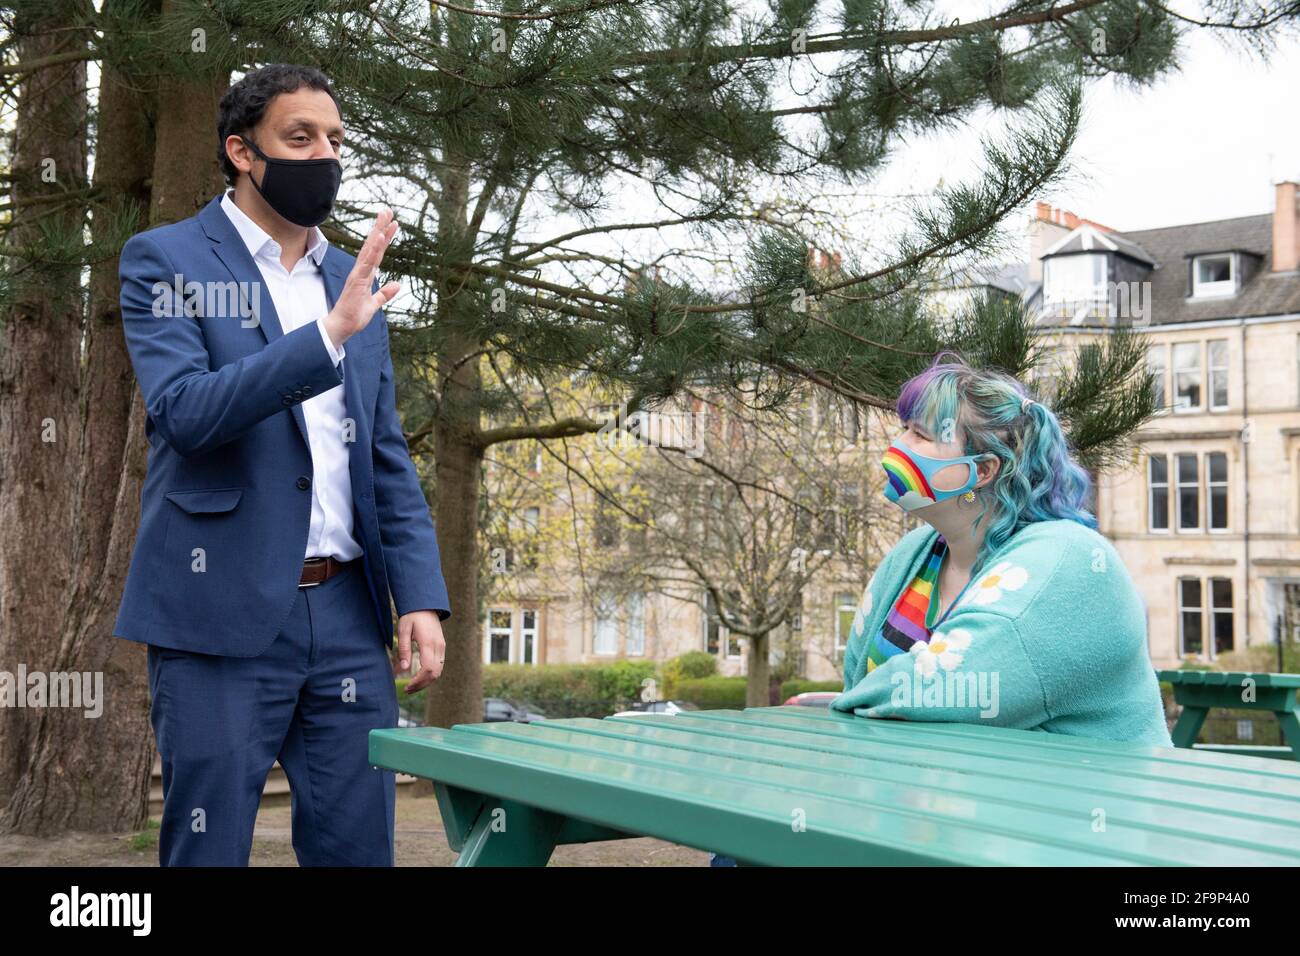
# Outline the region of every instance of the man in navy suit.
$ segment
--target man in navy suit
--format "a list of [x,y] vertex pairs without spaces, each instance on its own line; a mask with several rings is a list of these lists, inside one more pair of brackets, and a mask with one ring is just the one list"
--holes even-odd
[[368,731],[396,725],[390,593],[397,609],[399,665],[409,668],[412,642],[418,645],[421,669],[407,687],[413,693],[441,675],[445,644],[440,623],[451,614],[433,523],[397,417],[385,306],[400,290],[394,281],[377,288],[377,270],[398,226],[387,209],[379,215],[356,258],[328,244],[318,226],[330,213],[341,177],[342,116],[327,78],[315,69],[275,64],[245,75],[221,99],[218,118],[219,156],[230,189],[190,219],[142,232],[126,242],[119,260],[125,340],[144,399],[149,449],[140,524],[113,635],[147,644],[152,723],[162,761],[164,805],[159,847],[161,865],[247,865],[261,790],[277,758],[291,786],[293,845],[300,865],[393,865],[395,775],[368,764]]

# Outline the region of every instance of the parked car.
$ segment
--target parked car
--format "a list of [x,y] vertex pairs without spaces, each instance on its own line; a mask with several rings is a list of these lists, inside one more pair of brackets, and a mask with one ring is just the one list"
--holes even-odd
[[784,706],[828,707],[830,701],[839,696],[839,692],[829,691],[818,691],[816,692],[806,692],[794,695],[789,698],[784,702]]
[[511,699],[489,697],[484,699],[484,722],[518,722],[529,723],[546,719],[545,715]]
[[675,715],[682,712],[699,710],[698,706],[688,701],[676,700],[645,702],[640,701],[634,702],[628,710],[620,711],[612,716],[632,716],[648,714],[662,714]]

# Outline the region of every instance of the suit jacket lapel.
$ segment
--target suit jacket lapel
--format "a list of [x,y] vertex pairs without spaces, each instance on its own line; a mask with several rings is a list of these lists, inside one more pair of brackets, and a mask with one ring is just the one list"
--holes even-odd
[[[245,293],[255,282],[259,287],[264,283],[261,273],[234,225],[221,207],[221,195],[209,202],[198,216],[206,235],[213,241],[213,252],[239,284],[243,313],[252,315],[268,344],[283,336],[283,329],[269,291],[256,297],[256,308]],[[300,404],[291,406],[291,412],[305,443],[310,447],[305,417]]]

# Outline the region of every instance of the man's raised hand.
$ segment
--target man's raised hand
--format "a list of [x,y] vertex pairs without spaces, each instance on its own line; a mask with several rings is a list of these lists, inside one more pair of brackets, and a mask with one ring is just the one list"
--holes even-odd
[[390,209],[385,208],[378,216],[362,246],[354,265],[333,308],[324,319],[325,330],[336,347],[340,346],[350,337],[365,328],[377,311],[385,306],[401,289],[400,283],[390,282],[384,285],[376,292],[371,292],[372,285],[387,248],[399,226]]

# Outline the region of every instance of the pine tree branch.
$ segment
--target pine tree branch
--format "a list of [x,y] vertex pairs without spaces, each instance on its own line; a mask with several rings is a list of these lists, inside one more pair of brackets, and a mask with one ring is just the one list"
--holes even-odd
[[1235,16],[1229,21],[1200,19],[1182,14],[1157,0],[1144,0],[1146,5],[1174,19],[1199,28],[1231,30],[1247,32],[1259,31],[1279,21],[1300,16],[1300,3],[1292,2],[1282,4],[1274,13],[1269,13],[1266,8],[1260,11],[1260,18],[1244,23],[1237,23]]
[[925,44],[992,32],[1003,32],[1021,27],[1064,21],[1075,13],[1103,5],[1111,0],[1076,0],[1067,5],[1046,10],[1006,15],[997,15],[963,24],[958,21],[941,28],[885,31],[874,31],[868,34],[825,34],[832,39],[810,39],[796,51],[789,39],[761,45],[735,45],[700,48],[678,48],[640,53],[615,61],[618,66],[641,66],[707,62],[711,64],[728,60],[787,59],[819,53],[875,49],[884,46],[904,46]]
[[429,0],[430,6],[437,6],[455,12],[480,17],[495,19],[523,21],[550,20],[582,13],[587,13],[618,6],[639,6],[643,0],[601,0],[587,4],[539,13],[502,12],[463,7],[441,0]]
[[0,76],[25,75],[56,66],[74,62],[94,60],[99,59],[99,52],[94,49],[76,49],[24,62],[0,65]]

